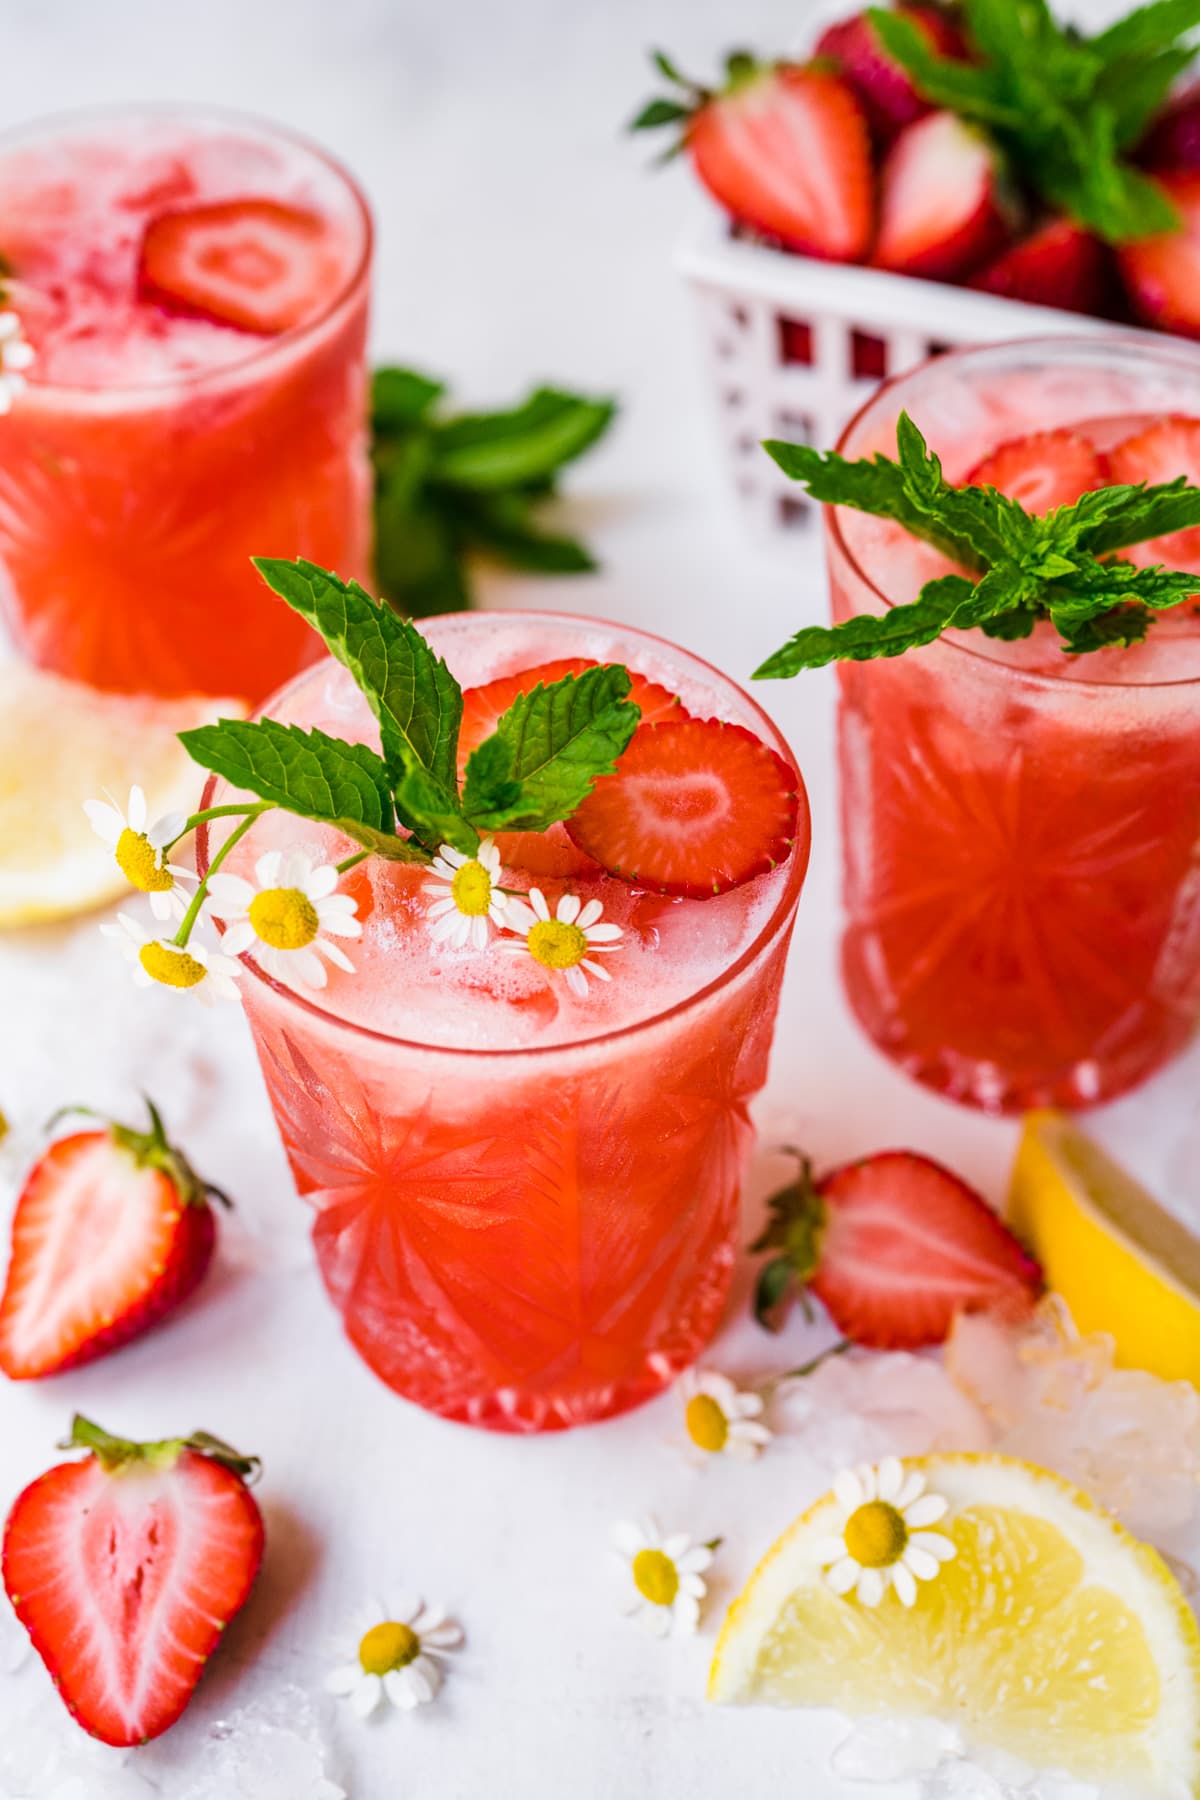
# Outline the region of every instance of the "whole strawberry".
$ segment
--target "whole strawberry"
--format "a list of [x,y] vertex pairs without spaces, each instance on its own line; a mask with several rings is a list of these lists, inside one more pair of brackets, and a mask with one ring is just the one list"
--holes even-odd
[[958,1312],[986,1310],[1011,1314],[1026,1311],[1042,1288],[1040,1267],[982,1198],[943,1166],[915,1152],[891,1150],[836,1168],[815,1182],[807,1159],[801,1158],[798,1179],[771,1199],[769,1224],[750,1249],[775,1253],[759,1274],[754,1308],[760,1323],[769,1324],[794,1284],[818,1297],[841,1332],[854,1343],[874,1349],[911,1349],[944,1341]]
[[[148,1099],[149,1129],[143,1131],[106,1119],[104,1128],[68,1135],[51,1144],[29,1173],[14,1212],[10,1261],[0,1307],[0,1367],[13,1380],[53,1375],[100,1357],[151,1328],[184,1300],[201,1281],[211,1261],[215,1240],[215,1219],[210,1200],[229,1204],[221,1192],[199,1178],[182,1152],[170,1144],[158,1109]],[[66,1109],[55,1118],[74,1112],[95,1116],[83,1107]]]
[[724,85],[714,91],[691,81],[660,51],[653,56],[657,70],[679,93],[650,101],[631,123],[630,130],[679,128],[678,148],[685,148],[702,183],[735,220],[797,252],[836,261],[861,262],[870,248],[874,219],[874,182],[869,133],[863,112],[851,89],[825,66],[760,61],[741,51],[727,57]]
[[[816,58],[829,62],[855,92],[876,138],[888,143],[898,131],[929,113],[933,107],[919,95],[910,75],[884,48],[867,8],[827,27],[816,43]],[[967,50],[961,33],[946,13],[931,5],[909,4],[895,8],[924,38],[932,51],[951,59],[964,58]]]
[[226,1626],[247,1600],[261,1561],[264,1537],[261,1515],[247,1485],[259,1466],[208,1434],[141,1444],[113,1437],[78,1414],[64,1448],[87,1451],[82,1461],[61,1462],[33,1481],[15,1501],[5,1526],[2,1559],[4,1586],[14,1609],[76,1722],[91,1735],[114,1746],[135,1746],[166,1731],[182,1714]]

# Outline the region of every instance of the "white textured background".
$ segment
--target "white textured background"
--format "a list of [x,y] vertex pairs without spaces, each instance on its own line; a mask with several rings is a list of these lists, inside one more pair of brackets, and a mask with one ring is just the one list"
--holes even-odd
[[[322,1639],[365,1594],[409,1583],[446,1599],[466,1623],[471,1646],[438,1708],[364,1728],[327,1710],[333,1771],[357,1800],[665,1796],[851,1795],[822,1772],[833,1722],[706,1713],[698,1697],[719,1608],[778,1530],[824,1485],[800,1442],[782,1444],[758,1469],[690,1473],[667,1441],[677,1424],[672,1400],[570,1439],[521,1442],[472,1434],[412,1411],[381,1388],[345,1346],[317,1285],[241,1017],[193,1013],[166,995],[136,996],[88,923],[0,939],[0,1107],[32,1124],[67,1098],[124,1108],[149,1085],[203,1169],[237,1195],[240,1218],[208,1288],[165,1332],[73,1378],[0,1392],[0,1505],[51,1459],[51,1446],[75,1406],[136,1437],[203,1425],[265,1456],[269,1553],[262,1583],[180,1729],[123,1770],[99,1766],[73,1800],[160,1792],[184,1800],[214,1763],[213,1724],[247,1701],[290,1687],[316,1692],[327,1662]],[[803,42],[813,9],[796,0],[441,0],[169,0],[3,0],[0,67],[7,117],[125,98],[211,100],[275,115],[329,144],[361,177],[378,215],[376,350],[452,376],[465,399],[503,401],[536,375],[622,395],[625,412],[610,442],[574,476],[571,518],[603,555],[602,575],[558,584],[493,578],[489,603],[562,605],[645,624],[743,676],[824,598],[816,550],[770,556],[742,545],[726,508],[686,307],[669,260],[690,191],[685,170],[645,174],[646,152],[618,129],[649,88],[642,50],[660,41],[702,75],[734,39],[769,49]],[[798,1135],[821,1160],[901,1141],[942,1156],[996,1197],[1001,1193],[1015,1134],[910,1087],[860,1039],[844,1013],[834,975],[837,851],[831,775],[831,678],[818,674],[765,695],[795,746],[813,798],[815,843],[762,1123],[768,1140]],[[648,1506],[703,1538],[725,1533],[718,1593],[701,1643],[676,1649],[651,1644],[610,1614],[603,1562],[610,1521]],[[1200,1213],[1197,1052],[1139,1094],[1095,1117],[1096,1130],[1170,1200]],[[59,1723],[39,1667],[0,1677],[0,1746]],[[730,1371],[755,1373],[797,1362],[822,1341],[794,1321],[782,1346],[740,1323],[716,1354]],[[754,1173],[751,1207],[781,1174],[765,1157]],[[1118,10],[1103,0],[1074,11],[1092,23]]]

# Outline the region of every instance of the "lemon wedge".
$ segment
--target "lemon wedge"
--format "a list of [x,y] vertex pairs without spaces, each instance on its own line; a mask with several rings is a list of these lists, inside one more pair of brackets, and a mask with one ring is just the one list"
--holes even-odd
[[33,923],[83,911],[130,892],[109,850],[94,834],[83,811],[83,802],[108,790],[122,809],[135,782],[145,790],[151,819],[171,810],[195,811],[206,777],[178,743],[174,734],[221,716],[245,716],[242,702],[199,698],[164,701],[102,693],[15,661],[0,663],[0,928]]
[[957,1726],[967,1739],[1076,1776],[1129,1782],[1140,1795],[1178,1795],[1200,1793],[1200,1632],[1181,1591],[1162,1559],[1055,1475],[1015,1459],[985,1455],[938,1455],[904,1462],[950,1505],[936,1529],[953,1540],[957,1554],[919,1587],[910,1611],[890,1588],[876,1609],[832,1592],[821,1566],[821,1541],[844,1529],[844,1510],[832,1492],[799,1518],[766,1556],[728,1613],[713,1659],[708,1696],[718,1702],[834,1707],[846,1713],[936,1717]]
[[1166,1380],[1184,1378],[1200,1384],[1200,1243],[1130,1176],[1063,1116],[1041,1111],[1028,1116],[1014,1166],[1008,1201],[1009,1221],[1039,1259],[1049,1288],[1062,1296],[1080,1333],[1104,1331],[1113,1335],[1118,1365],[1142,1368]]

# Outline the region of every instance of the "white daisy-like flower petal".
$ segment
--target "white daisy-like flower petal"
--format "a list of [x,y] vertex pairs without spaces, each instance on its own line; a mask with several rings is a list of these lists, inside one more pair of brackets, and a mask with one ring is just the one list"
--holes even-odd
[[147,895],[154,918],[161,920],[182,918],[189,902],[186,888],[197,880],[193,871],[165,859],[166,848],[178,839],[186,823],[186,816],[174,810],[147,824],[147,803],[143,788],[133,785],[123,810],[108,792],[103,800],[84,801],[83,808],[94,832],[112,852],[119,869],[133,888]]
[[510,897],[506,906],[504,924],[517,937],[502,940],[500,948],[511,954],[534,961],[552,977],[558,977],[572,994],[583,1000],[588,994],[588,977],[602,981],[611,981],[611,973],[594,960],[596,953],[609,954],[621,948],[623,928],[611,922],[601,923],[602,905],[594,899],[583,905],[577,895],[565,892],[552,912],[541,888],[531,887],[526,898]]
[[950,1506],[943,1496],[927,1492],[924,1476],[907,1473],[898,1458],[888,1457],[875,1468],[862,1466],[839,1473],[832,1492],[842,1517],[840,1533],[828,1533],[815,1540],[812,1551],[832,1592],[844,1598],[853,1593],[859,1603],[873,1608],[881,1604],[890,1587],[901,1605],[912,1608],[917,1598],[917,1582],[935,1579],[943,1564],[958,1553],[951,1537],[922,1528],[946,1516]]
[[726,1376],[716,1371],[691,1368],[681,1378],[677,1387],[684,1410],[684,1422],[690,1449],[701,1462],[714,1455],[724,1455],[739,1461],[753,1461],[772,1437],[771,1431],[759,1419],[763,1406],[762,1396],[752,1391],[742,1391]]
[[275,850],[260,855],[254,866],[255,882],[219,871],[207,882],[213,910],[225,927],[223,946],[231,958],[252,950],[259,965],[269,976],[285,985],[297,984],[319,990],[327,985],[328,975],[323,959],[350,974],[355,965],[329,937],[359,937],[362,931],[353,897],[335,891],[340,876],[332,864],[315,865],[306,852]]
[[326,1691],[347,1700],[353,1713],[364,1718],[385,1698],[398,1711],[407,1712],[434,1700],[442,1685],[447,1658],[462,1645],[463,1631],[440,1604],[426,1609],[419,1595],[409,1592],[396,1593],[390,1606],[375,1600],[357,1611],[351,1621],[352,1636],[337,1646],[343,1658],[326,1676]]
[[27,387],[25,372],[35,360],[35,351],[24,335],[20,316],[12,310],[0,311],[0,413],[8,413],[16,396]]
[[143,987],[157,984],[178,992],[193,994],[203,1005],[212,1005],[222,1000],[239,1000],[241,995],[236,982],[242,971],[239,962],[192,936],[186,946],[177,945],[169,939],[151,934],[131,915],[120,913],[115,923],[106,921],[99,927],[101,934],[114,940],[132,966],[135,984]]
[[707,1586],[702,1574],[712,1562],[712,1551],[706,1546],[693,1543],[688,1533],[661,1534],[653,1517],[639,1522],[625,1521],[613,1527],[614,1559],[622,1575],[622,1590],[618,1603],[621,1611],[634,1617],[655,1636],[686,1635],[695,1632]]
[[498,888],[501,869],[500,854],[491,837],[483,837],[473,858],[444,843],[429,869],[430,878],[421,885],[429,903],[426,908],[427,928],[433,941],[457,949],[485,950],[493,932],[506,926],[508,901]]

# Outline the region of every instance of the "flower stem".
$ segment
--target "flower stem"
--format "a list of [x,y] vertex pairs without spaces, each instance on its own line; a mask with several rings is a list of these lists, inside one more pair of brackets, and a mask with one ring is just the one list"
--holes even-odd
[[228,854],[256,820],[262,812],[270,808],[265,804],[253,809],[230,834],[224,843],[215,853],[206,875],[200,884],[183,918],[173,942],[179,949],[186,946],[207,894],[209,880],[218,870]]
[[358,853],[351,855],[336,865],[336,872],[340,875],[349,871],[373,854],[367,849],[362,849]]
[[845,1353],[854,1347],[853,1340],[845,1338],[828,1347],[807,1362],[774,1378],[771,1385],[776,1387],[786,1381],[803,1379],[811,1375],[825,1362]]
[[201,824],[220,817],[250,815],[256,817],[264,811],[269,810],[271,803],[264,802],[251,806],[240,804],[228,804],[201,810],[189,817],[180,832],[163,849],[164,854],[172,849]]

